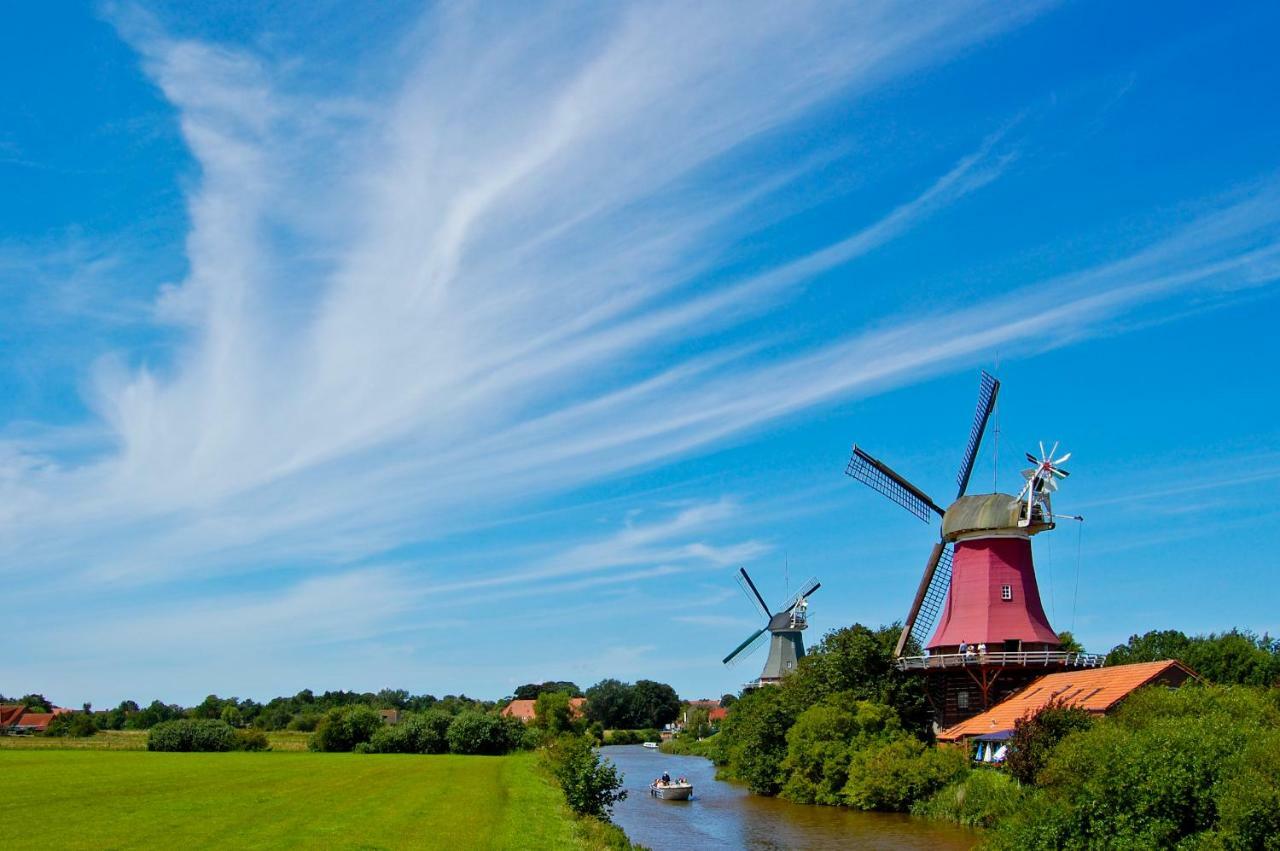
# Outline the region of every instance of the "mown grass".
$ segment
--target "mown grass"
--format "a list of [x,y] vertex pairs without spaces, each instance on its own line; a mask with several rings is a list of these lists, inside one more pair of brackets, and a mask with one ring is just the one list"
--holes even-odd
[[406,848],[596,848],[614,844],[572,816],[559,792],[539,773],[534,754],[493,757],[324,754],[278,752],[199,754],[114,751],[0,749],[0,776],[7,778],[6,794],[0,797],[0,847],[34,846],[60,848],[211,847],[258,849],[288,847],[385,849]]

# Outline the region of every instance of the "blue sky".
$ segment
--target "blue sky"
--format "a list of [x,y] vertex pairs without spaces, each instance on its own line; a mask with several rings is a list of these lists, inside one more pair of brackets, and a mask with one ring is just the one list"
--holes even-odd
[[43,692],[61,703],[289,694],[307,686],[501,696],[527,680],[655,677],[689,697],[733,691],[764,659],[725,669],[718,660],[758,625],[732,576],[744,564],[773,601],[817,575],[810,639],[835,626],[902,619],[935,532],[841,474],[854,439],[944,501],[964,445],[981,367],[1001,376],[1000,452],[987,440],[970,490],[1018,490],[1021,452],[1053,440],[1075,453],[1057,507],[1087,517],[1036,540],[1039,580],[1052,623],[1100,652],[1148,628],[1280,630],[1271,542],[1280,459],[1275,363],[1280,271],[1280,73],[1270,41],[1279,12],[1264,5],[1060,4],[543,4],[384,5],[352,17],[346,4],[27,5],[0,37],[0,614],[9,628],[1,693]]

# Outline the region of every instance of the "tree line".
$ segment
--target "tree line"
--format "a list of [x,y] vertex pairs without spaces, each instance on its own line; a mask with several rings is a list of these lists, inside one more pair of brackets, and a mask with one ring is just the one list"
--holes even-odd
[[[77,721],[89,733],[95,730],[147,730],[159,724],[182,719],[223,721],[234,728],[255,728],[267,732],[283,730],[313,732],[331,710],[348,707],[364,707],[371,710],[392,709],[419,714],[433,709],[451,717],[466,711],[482,714],[495,712],[514,699],[535,699],[544,694],[560,694],[569,697],[584,697],[584,691],[571,681],[550,681],[520,685],[511,697],[492,702],[459,695],[412,694],[405,689],[383,689],[377,692],[328,691],[318,694],[307,688],[291,696],[280,696],[263,703],[254,700],[210,695],[190,708],[157,699],[146,705],[127,699],[110,709],[93,711],[88,703],[82,708],[92,723]],[[632,729],[659,727],[676,719],[681,703],[671,685],[642,679],[633,684],[607,678],[586,691],[589,719],[608,729]],[[32,712],[51,712],[54,704],[40,693],[11,699],[0,695],[0,703],[22,703]],[[59,720],[59,728],[68,722]]]

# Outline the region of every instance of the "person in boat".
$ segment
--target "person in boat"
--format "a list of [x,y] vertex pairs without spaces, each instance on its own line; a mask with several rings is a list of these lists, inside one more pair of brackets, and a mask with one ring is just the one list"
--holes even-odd
[[671,781],[670,774],[665,770],[661,776],[661,782],[663,786],[670,785]]

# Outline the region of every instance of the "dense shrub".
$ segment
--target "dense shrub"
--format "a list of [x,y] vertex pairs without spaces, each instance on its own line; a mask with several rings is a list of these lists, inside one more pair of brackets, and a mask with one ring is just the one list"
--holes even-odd
[[776,795],[782,787],[781,766],[787,755],[787,733],[796,719],[793,710],[786,700],[782,688],[759,688],[745,694],[736,704],[721,728],[719,747],[714,752],[714,759],[725,766],[726,774],[747,784],[751,791],[766,795]]
[[1001,824],[994,840],[999,848],[1109,847],[1171,847],[1175,845],[1211,844],[1226,847],[1265,847],[1277,824],[1275,791],[1280,785],[1280,744],[1276,732],[1280,719],[1274,694],[1248,688],[1206,688],[1191,686],[1174,691],[1152,687],[1132,695],[1115,715],[1098,723],[1092,730],[1067,737],[1056,747],[1038,778],[1041,786],[1019,813]]
[[836,805],[843,803],[842,791],[848,778],[848,768],[853,751],[867,746],[874,740],[883,740],[901,731],[899,719],[893,710],[884,705],[854,699],[849,693],[836,693],[804,711],[786,734],[787,752],[780,769],[785,779],[782,795],[797,802]]
[[550,770],[564,792],[569,805],[576,813],[602,819],[609,819],[613,804],[625,798],[627,794],[622,788],[622,779],[616,767],[609,760],[601,758],[589,737],[581,735],[566,735],[555,740],[547,750],[547,760]]
[[86,712],[71,712],[57,715],[50,722],[45,732],[46,736],[63,737],[90,737],[98,733],[98,728],[92,715]]
[[287,724],[287,730],[306,732],[312,732],[316,730],[323,716],[319,713],[311,712],[305,712],[293,717]]
[[384,723],[380,714],[372,708],[362,705],[353,705],[329,710],[319,724],[308,745],[311,750],[325,752],[350,752],[358,745],[368,742]]
[[1172,659],[1178,659],[1193,669],[1207,682],[1222,685],[1250,685],[1266,687],[1280,685],[1280,640],[1265,635],[1258,636],[1248,631],[1234,629],[1227,632],[1189,637],[1178,630],[1160,630],[1132,636],[1126,644],[1115,647],[1107,656],[1106,664],[1111,665]]
[[658,742],[661,738],[661,733],[656,729],[629,730],[624,729],[607,731],[604,735],[604,743],[608,745],[633,745],[651,741]]
[[235,741],[237,750],[248,751],[265,751],[270,749],[270,743],[265,733],[259,729],[247,728],[235,730]]
[[457,754],[497,755],[506,753],[518,746],[524,733],[523,726],[519,720],[471,711],[459,713],[452,720],[446,733],[450,752]]
[[941,789],[928,798],[917,801],[911,808],[912,814],[934,819],[954,822],[965,826],[988,828],[1017,811],[1022,804],[1024,792],[1020,784],[1010,776],[996,769],[980,768],[971,771],[964,778]]
[[368,744],[368,751],[377,753],[441,754],[449,750],[447,732],[453,718],[446,713],[436,710],[429,710],[425,713],[408,715],[398,725],[384,726],[375,732]]
[[903,735],[889,741],[854,750],[848,767],[848,779],[843,790],[844,802],[857,810],[906,811],[917,801],[932,795],[938,790],[964,777],[969,770],[969,758],[962,749],[947,747],[929,747],[914,737]]
[[220,720],[204,719],[181,719],[159,723],[151,728],[148,735],[147,749],[151,751],[186,752],[220,752],[236,750],[236,737],[234,729]]
[[1056,745],[1069,734],[1091,729],[1095,722],[1094,717],[1086,711],[1077,707],[1069,706],[1058,699],[1047,704],[1037,712],[1015,721],[1014,734],[1009,742],[1009,752],[1004,765],[1012,776],[1024,784],[1034,784],[1038,775],[1043,768]]

